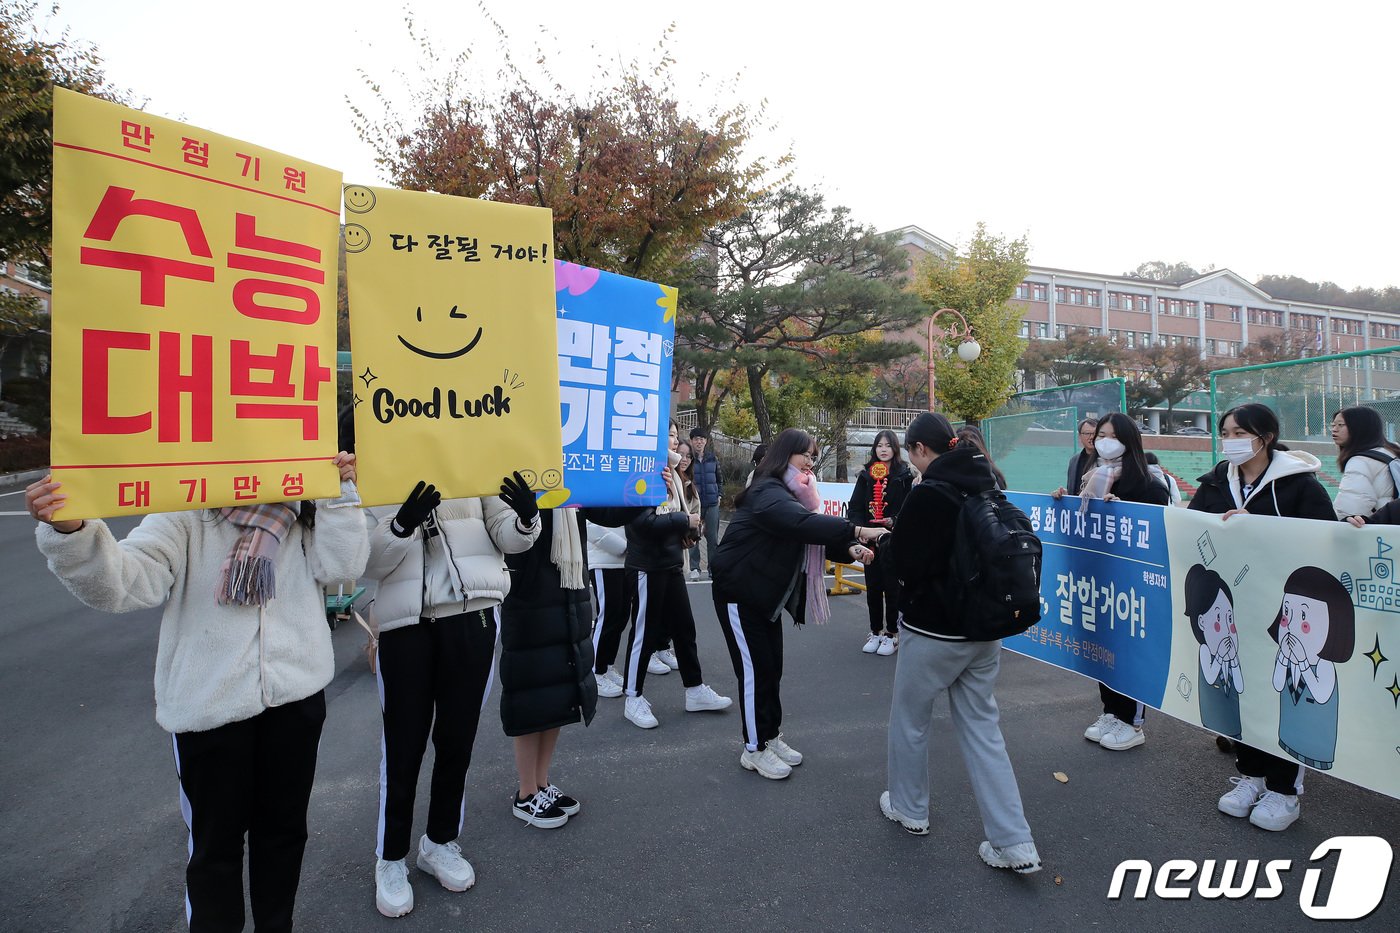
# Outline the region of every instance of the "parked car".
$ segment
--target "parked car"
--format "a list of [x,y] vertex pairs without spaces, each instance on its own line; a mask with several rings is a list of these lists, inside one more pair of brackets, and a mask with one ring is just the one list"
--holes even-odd
[[1187,426],[1178,430],[1176,433],[1183,436],[1209,436],[1211,432],[1206,429],[1194,426]]

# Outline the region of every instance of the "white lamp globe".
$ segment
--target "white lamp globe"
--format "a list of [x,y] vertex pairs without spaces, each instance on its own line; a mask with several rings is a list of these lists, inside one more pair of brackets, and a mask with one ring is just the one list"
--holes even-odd
[[969,363],[976,360],[980,356],[981,350],[980,344],[976,341],[970,339],[960,344],[957,351],[958,357],[963,361]]

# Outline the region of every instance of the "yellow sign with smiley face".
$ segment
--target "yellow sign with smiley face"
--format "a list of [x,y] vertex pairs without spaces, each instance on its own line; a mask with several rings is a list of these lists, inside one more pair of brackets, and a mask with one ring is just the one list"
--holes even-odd
[[537,490],[559,482],[563,466],[556,336],[552,216],[548,210],[419,192],[355,185],[345,187],[347,268],[359,489],[366,505],[399,503],[420,479],[434,483],[446,498],[495,495],[503,477],[518,469]]

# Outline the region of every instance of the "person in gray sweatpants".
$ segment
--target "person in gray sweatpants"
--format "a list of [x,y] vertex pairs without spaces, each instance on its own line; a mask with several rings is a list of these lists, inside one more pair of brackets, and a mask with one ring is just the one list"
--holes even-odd
[[970,640],[943,596],[962,496],[997,488],[991,461],[968,440],[960,440],[944,416],[925,412],[912,421],[906,436],[906,451],[925,478],[908,494],[889,541],[895,570],[901,582],[901,644],[897,662],[888,732],[887,790],[878,800],[883,814],[917,836],[929,833],[929,733],[935,701],[946,691],[958,742],[980,810],[987,838],[979,845],[979,855],[988,865],[1030,874],[1041,867],[999,723],[999,711],[994,694],[1002,642]]

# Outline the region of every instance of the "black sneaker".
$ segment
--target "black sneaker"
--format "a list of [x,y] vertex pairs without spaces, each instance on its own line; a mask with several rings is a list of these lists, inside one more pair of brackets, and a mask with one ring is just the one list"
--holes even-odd
[[518,798],[514,801],[513,812],[516,817],[537,828],[551,829],[563,826],[570,816],[554,803],[544,792],[540,791],[531,797],[522,800]]
[[557,786],[551,784],[540,789],[540,793],[546,795],[551,802],[570,817],[577,815],[581,809],[581,805],[578,800],[562,792]]

